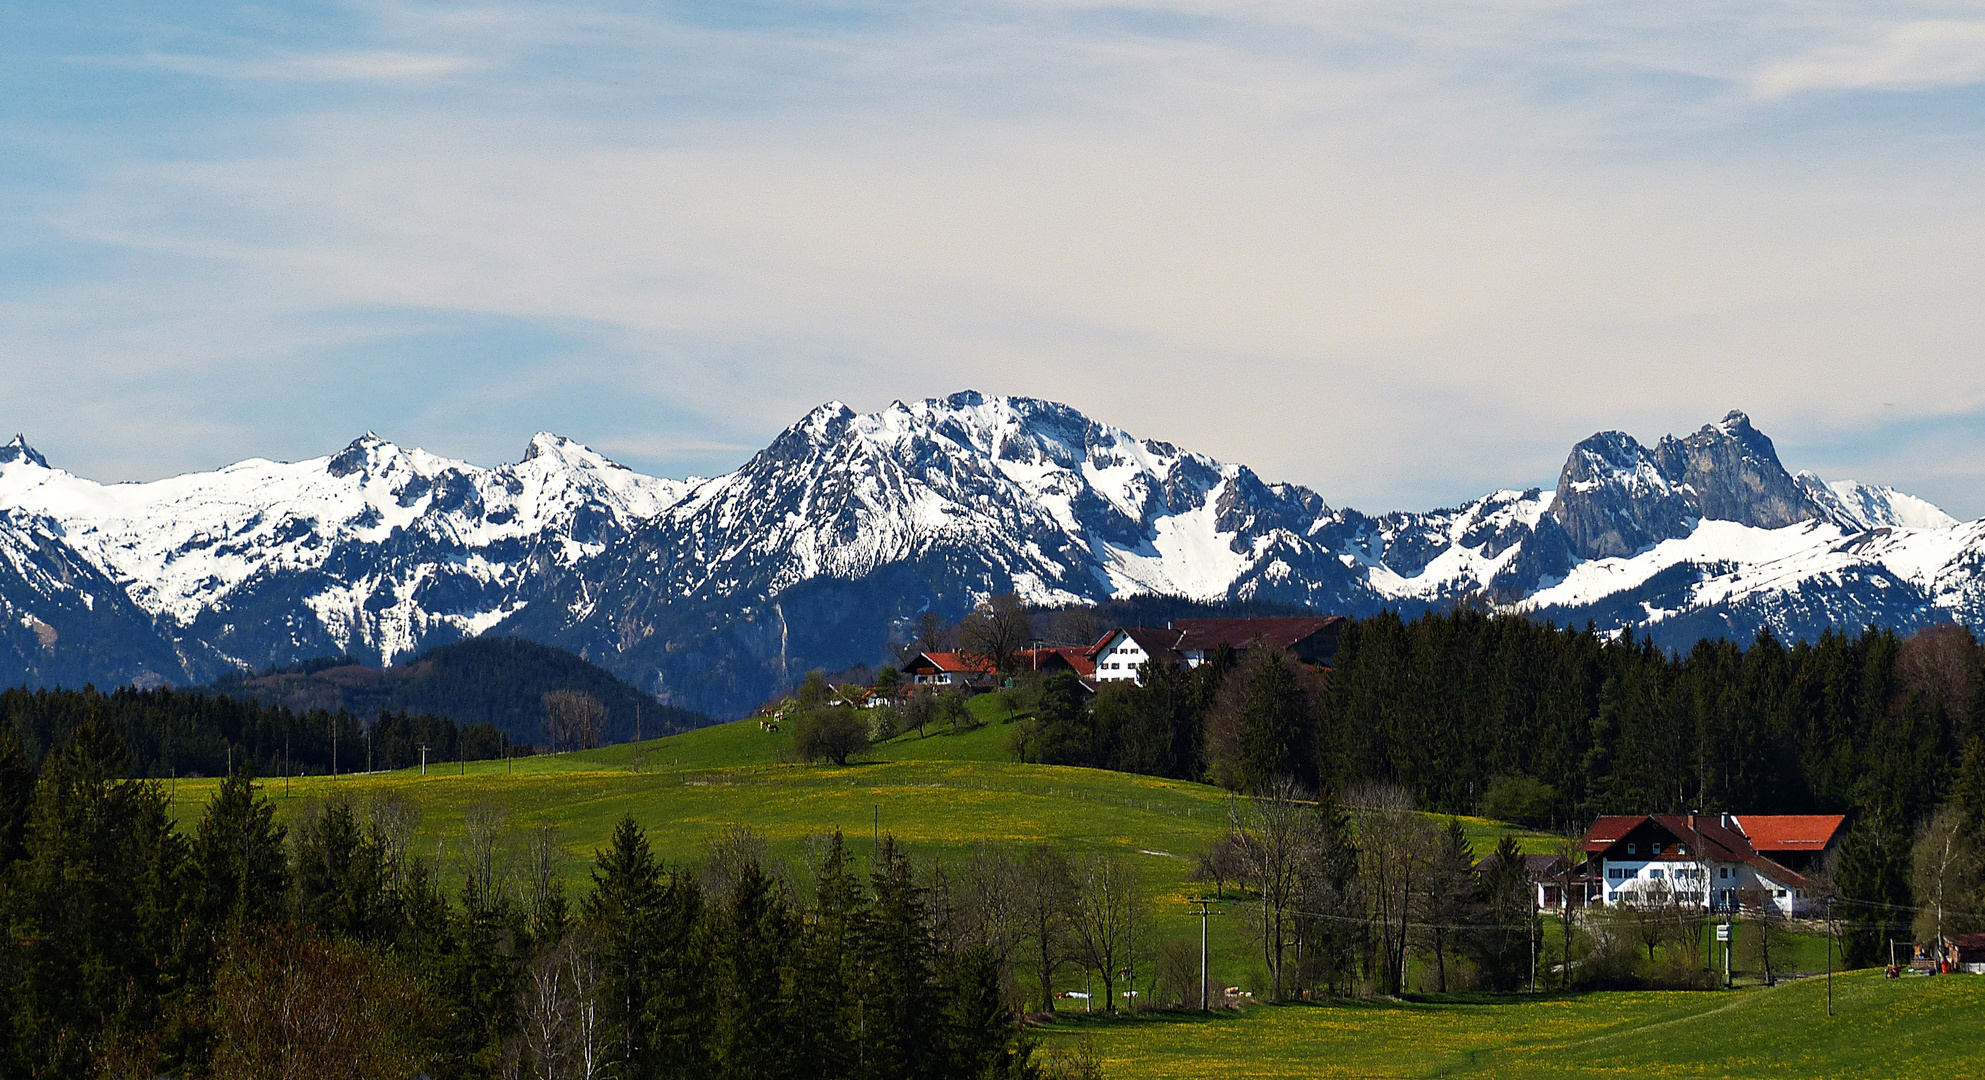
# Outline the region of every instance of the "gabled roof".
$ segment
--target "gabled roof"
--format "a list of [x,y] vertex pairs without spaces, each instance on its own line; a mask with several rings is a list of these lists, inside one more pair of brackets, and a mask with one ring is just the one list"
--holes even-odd
[[1176,648],[1180,635],[1179,631],[1166,628],[1134,627],[1122,627],[1106,636],[1097,650],[1098,655],[1118,634],[1127,637],[1141,647],[1147,655],[1176,662],[1183,659]]
[[1094,674],[1096,663],[1094,657],[1088,648],[1062,646],[1020,650],[1016,655],[1019,669],[1047,672],[1068,669],[1080,678],[1087,678]]
[[[1724,825],[1719,816],[1663,814],[1659,815],[1609,815],[1597,819],[1589,830],[1583,846],[1588,854],[1597,855],[1610,849],[1642,825],[1651,823],[1678,842],[1691,845],[1688,856],[1674,856],[1678,860],[1748,864],[1762,876],[1786,886],[1805,887],[1806,878],[1760,853],[1742,832]],[[1819,850],[1813,846],[1802,850]]]
[[1344,616],[1292,616],[1274,617],[1188,619],[1173,620],[1171,626],[1180,632],[1180,638],[1174,647],[1182,652],[1210,652],[1222,645],[1240,648],[1262,638],[1275,646],[1287,649],[1319,633],[1346,621]]
[[985,658],[953,651],[941,652],[927,652],[920,653],[905,665],[906,669],[915,667],[917,660],[926,660],[939,671],[951,673],[976,674],[991,674],[995,669],[993,664]]
[[1733,815],[1732,820],[1758,852],[1817,852],[1823,850],[1844,827],[1845,815]]
[[1645,815],[1606,815],[1596,819],[1590,828],[1584,842],[1584,849],[1591,854],[1601,851],[1623,838],[1627,833],[1647,819]]

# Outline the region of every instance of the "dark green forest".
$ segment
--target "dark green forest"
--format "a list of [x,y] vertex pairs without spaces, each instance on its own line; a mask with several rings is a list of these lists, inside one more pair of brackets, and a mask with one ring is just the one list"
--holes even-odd
[[251,768],[258,776],[309,775],[407,767],[420,763],[418,745],[427,744],[430,762],[490,759],[533,752],[531,746],[512,743],[488,722],[465,727],[433,714],[381,713],[368,723],[349,711],[297,710],[196,690],[121,688],[107,694],[88,687],[81,690],[14,689],[0,692],[0,731],[13,741],[31,770],[39,770],[47,756],[69,744],[79,730],[96,721],[118,738],[128,777],[225,776],[230,768]]
[[511,742],[550,745],[540,701],[546,692],[573,691],[591,696],[607,710],[601,740],[609,743],[656,737],[711,724],[709,716],[663,704],[600,667],[564,650],[513,637],[474,638],[433,649],[406,664],[383,668],[365,666],[347,658],[321,658],[248,678],[216,684],[217,691],[299,711],[323,710],[371,717],[382,712],[424,714],[447,718],[464,728],[487,724],[506,734]]

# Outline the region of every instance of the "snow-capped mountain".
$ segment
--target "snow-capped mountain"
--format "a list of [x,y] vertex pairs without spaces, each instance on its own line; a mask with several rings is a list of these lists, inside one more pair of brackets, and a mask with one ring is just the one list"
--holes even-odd
[[487,469],[396,446],[368,433],[335,455],[294,463],[248,460],[219,470],[136,484],[102,485],[53,468],[20,438],[0,450],[0,508],[60,539],[67,553],[123,587],[119,593],[147,617],[178,662],[146,669],[152,678],[172,681],[344,651],[390,661],[419,647],[481,633],[528,602],[543,576],[593,557],[631,524],[651,518],[681,495],[685,483],[640,476],[569,440],[544,433],[532,438],[522,462]]
[[1435,608],[1465,597],[1543,618],[1637,628],[1678,647],[1703,634],[1748,637],[1766,626],[1789,638],[1876,621],[1906,629],[1951,618],[1985,624],[1985,523],[1962,526],[1930,504],[1894,490],[1786,472],[1769,440],[1741,414],[1648,448],[1621,432],[1600,433],[1574,447],[1554,490],[1502,490],[1454,509],[1372,516],[1327,505],[1318,493],[1099,423],[1062,404],[966,393],[860,414],[836,402],[814,410],[731,475],[685,483],[640,476],[569,440],[539,434],[520,463],[483,468],[364,436],[336,455],[291,464],[258,460],[147,484],[101,485],[52,468],[21,439],[0,449],[0,663],[17,666],[16,681],[180,681],[341,651],[391,660],[478,632],[515,634],[570,648],[681,705],[725,715],[748,707],[810,668],[873,661],[927,609],[953,618],[985,595],[1010,591],[1047,605],[1144,594],[1279,601],[1350,614]]

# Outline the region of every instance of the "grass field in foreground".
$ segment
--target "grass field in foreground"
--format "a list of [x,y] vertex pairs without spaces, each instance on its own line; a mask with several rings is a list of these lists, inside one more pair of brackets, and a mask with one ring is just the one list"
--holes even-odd
[[1836,1015],[1825,1016],[1826,980],[1810,979],[1769,989],[1711,992],[1600,993],[1562,997],[1269,1006],[1205,1018],[1188,1014],[1095,1023],[1078,1016],[1041,1031],[1045,1044],[1091,1034],[1111,1080],[1231,1080],[1463,1077],[1525,1078],[1602,1077],[1690,1080],[1725,1077],[1848,1080],[1985,1075],[1985,1050],[1978,1039],[1978,1018],[1985,1013],[1985,976],[1886,979],[1875,969],[1835,978]]

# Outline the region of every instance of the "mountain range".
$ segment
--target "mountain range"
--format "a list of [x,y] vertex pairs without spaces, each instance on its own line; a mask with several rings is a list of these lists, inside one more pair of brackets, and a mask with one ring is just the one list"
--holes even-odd
[[1465,601],[1556,622],[1630,628],[1674,648],[1706,636],[1747,640],[1763,628],[1790,639],[1878,623],[1906,631],[1937,622],[1985,623],[1985,522],[1961,524],[1924,500],[1887,488],[1790,473],[1743,413],[1648,446],[1621,432],[1600,432],[1573,447],[1554,489],[1498,490],[1456,508],[1374,515],[1328,505],[1319,493],[1106,425],[1060,403],[966,392],[863,414],[833,402],[813,410],[730,475],[681,481],[642,476],[569,439],[539,433],[518,463],[485,468],[364,435],[334,455],[290,463],[258,460],[146,483],[100,484],[54,468],[21,437],[0,448],[0,682],[41,685],[194,683],[335,654],[391,663],[457,639],[512,634],[576,652],[676,706],[734,716],[813,669],[877,661],[925,610],[953,619],[986,595],[1014,591],[1038,605],[1082,604],[1135,595],[1280,602],[1356,616],[1390,608],[1408,615]]

